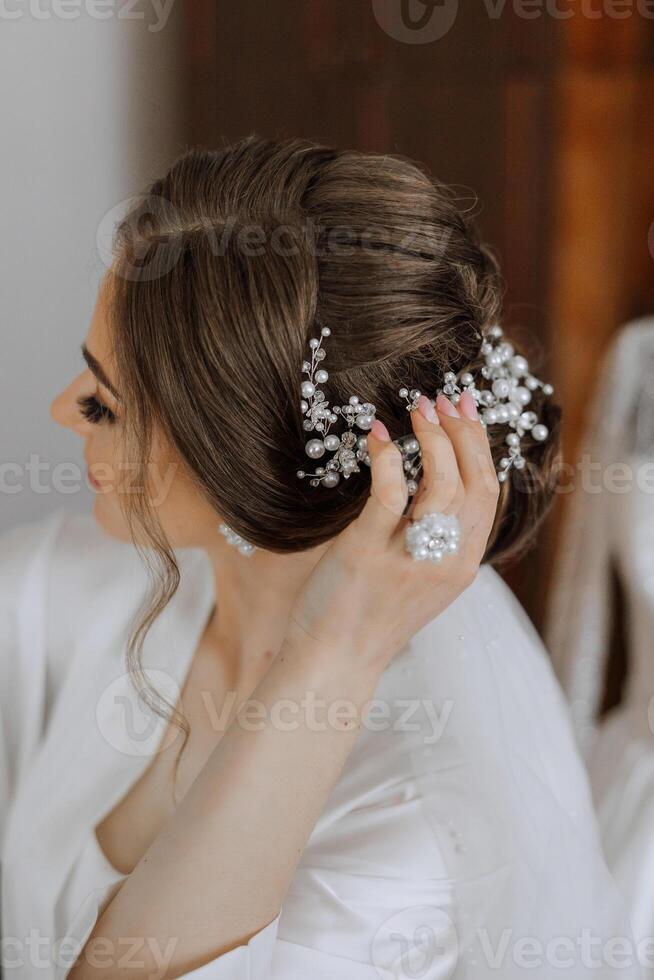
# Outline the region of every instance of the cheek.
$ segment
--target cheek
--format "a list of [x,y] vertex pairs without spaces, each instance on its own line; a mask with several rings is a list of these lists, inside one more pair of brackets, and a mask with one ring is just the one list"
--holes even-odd
[[[148,501],[172,547],[203,547],[217,534],[219,519],[177,454],[155,439],[146,470],[146,490]],[[96,494],[94,512],[96,520],[109,535],[120,540],[132,541],[127,523],[123,515],[121,494],[127,492],[130,479],[133,479],[134,468],[123,460],[121,446],[109,430],[105,429],[97,434],[97,440],[88,456],[89,462],[94,462],[93,473],[103,483],[105,492]],[[105,481],[103,470],[108,475]]]
[[148,469],[148,491],[150,503],[173,547],[200,547],[206,544],[212,534],[216,533],[218,518],[184,465],[177,455],[163,454],[153,454]]
[[161,520],[165,515],[183,505],[188,492],[187,481],[183,478],[182,468],[178,460],[172,454],[154,452],[148,462],[147,477],[147,492],[151,507],[157,511]]
[[123,515],[120,496],[120,481],[124,479],[125,468],[122,459],[122,452],[115,429],[110,426],[94,426],[86,441],[85,455],[90,471],[99,484],[94,490],[93,516],[98,524],[109,536],[118,540],[128,542],[132,540],[128,525]]
[[[139,488],[132,489],[136,475],[136,465],[125,458],[122,442],[115,427],[107,426],[98,426],[87,443],[86,456],[93,475],[100,485],[95,492],[93,513],[97,522],[110,537],[125,541],[132,541],[132,536],[124,512],[126,498],[133,495]],[[161,521],[161,507],[165,508],[167,497],[170,491],[171,475],[175,472],[156,458],[148,463],[146,470],[146,491],[151,506]],[[147,546],[147,541],[142,542]]]
[[100,483],[106,492],[117,490],[124,472],[124,465],[122,461],[122,450],[115,429],[108,425],[96,425],[88,427],[90,431],[86,437],[85,456],[93,475]]

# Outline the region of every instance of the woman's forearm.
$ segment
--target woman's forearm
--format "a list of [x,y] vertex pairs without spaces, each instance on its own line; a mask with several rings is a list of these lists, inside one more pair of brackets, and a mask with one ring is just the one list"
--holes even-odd
[[[349,649],[316,647],[310,641],[285,645],[248,703],[251,707],[237,716],[170,820],[107,907],[86,944],[82,957],[70,976],[76,980],[127,975],[131,977],[152,976],[156,961],[149,950],[167,950],[167,977],[187,972],[246,941],[276,917],[301,853],[359,732],[364,704],[373,696],[380,670]],[[107,955],[90,960],[95,938],[102,937],[101,949],[117,949],[127,936],[146,940],[136,957],[145,964],[142,972],[131,966],[123,970]]]

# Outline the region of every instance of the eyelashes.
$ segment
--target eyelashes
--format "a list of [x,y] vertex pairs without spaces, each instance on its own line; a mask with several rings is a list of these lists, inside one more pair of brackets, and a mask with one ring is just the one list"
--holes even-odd
[[116,420],[115,414],[93,394],[88,396],[82,396],[77,399],[78,406],[83,417],[92,424],[100,424],[105,423],[110,424],[114,424]]

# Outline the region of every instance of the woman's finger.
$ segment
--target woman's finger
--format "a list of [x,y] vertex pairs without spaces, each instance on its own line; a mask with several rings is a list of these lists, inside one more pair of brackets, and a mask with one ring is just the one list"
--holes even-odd
[[479,420],[474,401],[470,395],[463,393],[459,401],[457,413],[452,412],[446,399],[437,399],[442,427],[448,432],[456,457],[464,491],[464,496],[458,515],[466,537],[466,548],[469,558],[473,563],[483,557],[495,518],[500,485],[498,480],[486,430]]
[[[465,391],[459,401],[459,411],[442,395],[437,400],[442,428],[447,432],[457,460],[458,470],[465,490],[466,496],[478,501],[496,501],[499,493],[499,483],[487,433],[478,416],[474,399]],[[447,406],[454,409],[457,414],[453,414]]]
[[404,471],[402,455],[397,445],[391,441],[389,433],[384,424],[376,420],[367,437],[367,442],[372,478],[370,495],[356,523],[363,533],[379,540],[384,547],[388,544],[408,503],[408,490]]
[[415,520],[431,512],[456,512],[462,501],[463,490],[455,451],[447,431],[441,423],[432,403],[424,394],[420,396],[417,410],[410,412],[414,432],[420,444],[422,465],[422,475],[418,491],[414,499],[411,516]]

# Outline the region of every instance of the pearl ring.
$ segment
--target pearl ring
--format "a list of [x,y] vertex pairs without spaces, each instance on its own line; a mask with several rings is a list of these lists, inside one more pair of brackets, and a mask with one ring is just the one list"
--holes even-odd
[[429,560],[435,563],[440,563],[446,554],[458,554],[460,539],[460,525],[457,517],[439,512],[432,512],[413,522],[406,528],[405,535],[406,549],[415,561]]

